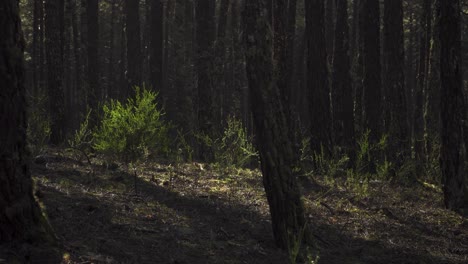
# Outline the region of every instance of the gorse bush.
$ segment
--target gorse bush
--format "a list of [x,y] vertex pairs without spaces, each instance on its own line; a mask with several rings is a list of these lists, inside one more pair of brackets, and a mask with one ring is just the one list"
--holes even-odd
[[155,153],[166,155],[169,151],[168,133],[169,125],[162,120],[163,112],[156,103],[158,93],[143,88],[135,87],[135,97],[129,99],[124,104],[119,101],[113,100],[103,106],[103,118],[101,124],[94,133],[94,149],[99,152],[115,157],[127,163],[134,162],[146,157],[150,154]]

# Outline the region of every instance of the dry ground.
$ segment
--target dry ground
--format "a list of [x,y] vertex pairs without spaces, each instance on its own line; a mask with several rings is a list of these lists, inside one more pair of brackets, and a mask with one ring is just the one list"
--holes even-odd
[[[134,191],[134,174],[128,173],[124,166],[104,167],[99,159],[94,158],[92,167],[84,160],[64,151],[50,151],[45,158],[33,166],[33,174],[38,186],[37,194],[41,200],[64,252],[64,263],[157,263],[166,264],[219,263],[287,263],[286,255],[274,247],[266,200],[258,171],[230,169],[222,171],[203,164],[193,163],[175,165],[160,163],[145,164],[138,168],[137,188],[138,196]],[[370,186],[369,195],[365,197],[345,188],[342,180],[338,179],[333,184],[321,182],[321,187],[306,191],[305,201],[311,226],[313,230],[320,263],[468,263],[468,220],[442,208],[442,194],[437,188],[393,186],[387,183],[376,183]]]

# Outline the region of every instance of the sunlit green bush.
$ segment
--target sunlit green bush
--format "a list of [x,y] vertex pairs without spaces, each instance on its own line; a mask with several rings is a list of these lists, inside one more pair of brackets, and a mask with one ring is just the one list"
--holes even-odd
[[94,133],[94,149],[99,152],[115,157],[127,163],[134,162],[146,157],[150,154],[161,154],[166,155],[169,151],[168,133],[169,125],[163,121],[162,117],[164,113],[161,108],[157,105],[157,93],[149,90],[135,87],[135,97],[129,99],[124,104],[119,101],[113,100],[103,106],[103,120]]

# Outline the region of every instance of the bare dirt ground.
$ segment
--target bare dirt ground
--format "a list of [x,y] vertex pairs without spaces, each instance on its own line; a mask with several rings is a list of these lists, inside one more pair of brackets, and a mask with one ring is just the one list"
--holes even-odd
[[[140,166],[137,172],[137,195],[135,195],[135,177],[122,166],[103,166],[98,158],[93,158],[91,167],[85,160],[65,151],[55,150],[46,155],[42,160],[33,166],[33,175],[37,184],[37,195],[40,199],[63,249],[63,263],[157,263],[166,264],[219,263],[287,263],[287,256],[275,247],[271,231],[268,207],[261,182],[261,174],[256,170],[227,169],[221,170],[212,168],[208,165],[193,163],[173,165],[165,163],[150,163]],[[388,183],[378,183],[371,185],[367,197],[348,190],[338,178],[333,184],[320,183],[321,187],[304,191],[309,220],[316,240],[316,253],[319,257],[319,263],[468,263],[468,220],[443,208],[441,190],[420,185],[407,187],[394,186]]]

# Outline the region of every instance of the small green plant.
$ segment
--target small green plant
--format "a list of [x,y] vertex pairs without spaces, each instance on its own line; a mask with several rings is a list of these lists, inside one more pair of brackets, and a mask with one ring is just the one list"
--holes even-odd
[[79,129],[75,131],[75,133],[68,141],[69,148],[74,151],[78,152],[84,156],[87,160],[91,167],[91,161],[89,155],[92,149],[93,139],[93,134],[89,126],[89,122],[91,111],[89,109],[83,121],[80,125]]
[[156,103],[157,93],[143,88],[135,87],[135,98],[130,98],[124,104],[119,101],[113,100],[103,106],[103,111],[104,115],[101,123],[94,135],[94,143],[93,147],[97,151],[110,156],[114,156],[119,159],[127,163],[134,162],[147,156],[151,153],[157,153],[166,155],[169,151],[168,134],[169,125],[162,120],[163,112]]
[[30,150],[34,156],[41,155],[44,151],[46,146],[49,140],[51,132],[51,123],[50,118],[48,114],[47,107],[47,97],[44,95],[40,95],[34,98],[32,97],[28,98],[30,103],[31,107],[28,112],[28,121],[27,136]]
[[163,112],[156,103],[157,93],[143,88],[135,87],[135,98],[129,98],[126,103],[113,100],[103,106],[103,112],[104,116],[100,125],[94,133],[94,140],[93,149],[110,157],[114,157],[121,161],[126,163],[129,168],[132,167],[135,177],[135,193],[137,193],[137,177],[136,172],[137,164],[147,159],[150,154],[160,154],[167,155],[169,151],[168,133],[169,125],[162,120]]
[[258,154],[252,143],[252,138],[248,136],[247,132],[241,121],[233,117],[229,117],[225,128],[221,136],[215,136],[211,137],[201,133],[195,134],[195,138],[202,144],[211,150],[214,154],[215,163],[223,167],[245,167],[258,159]]
[[227,121],[227,125],[225,129],[222,137],[220,141],[220,147],[219,151],[215,153],[216,160],[218,160],[221,164],[229,166],[243,167],[249,164],[258,157],[258,154],[252,143],[252,139],[248,136],[245,128],[240,120],[233,117],[229,117]]

